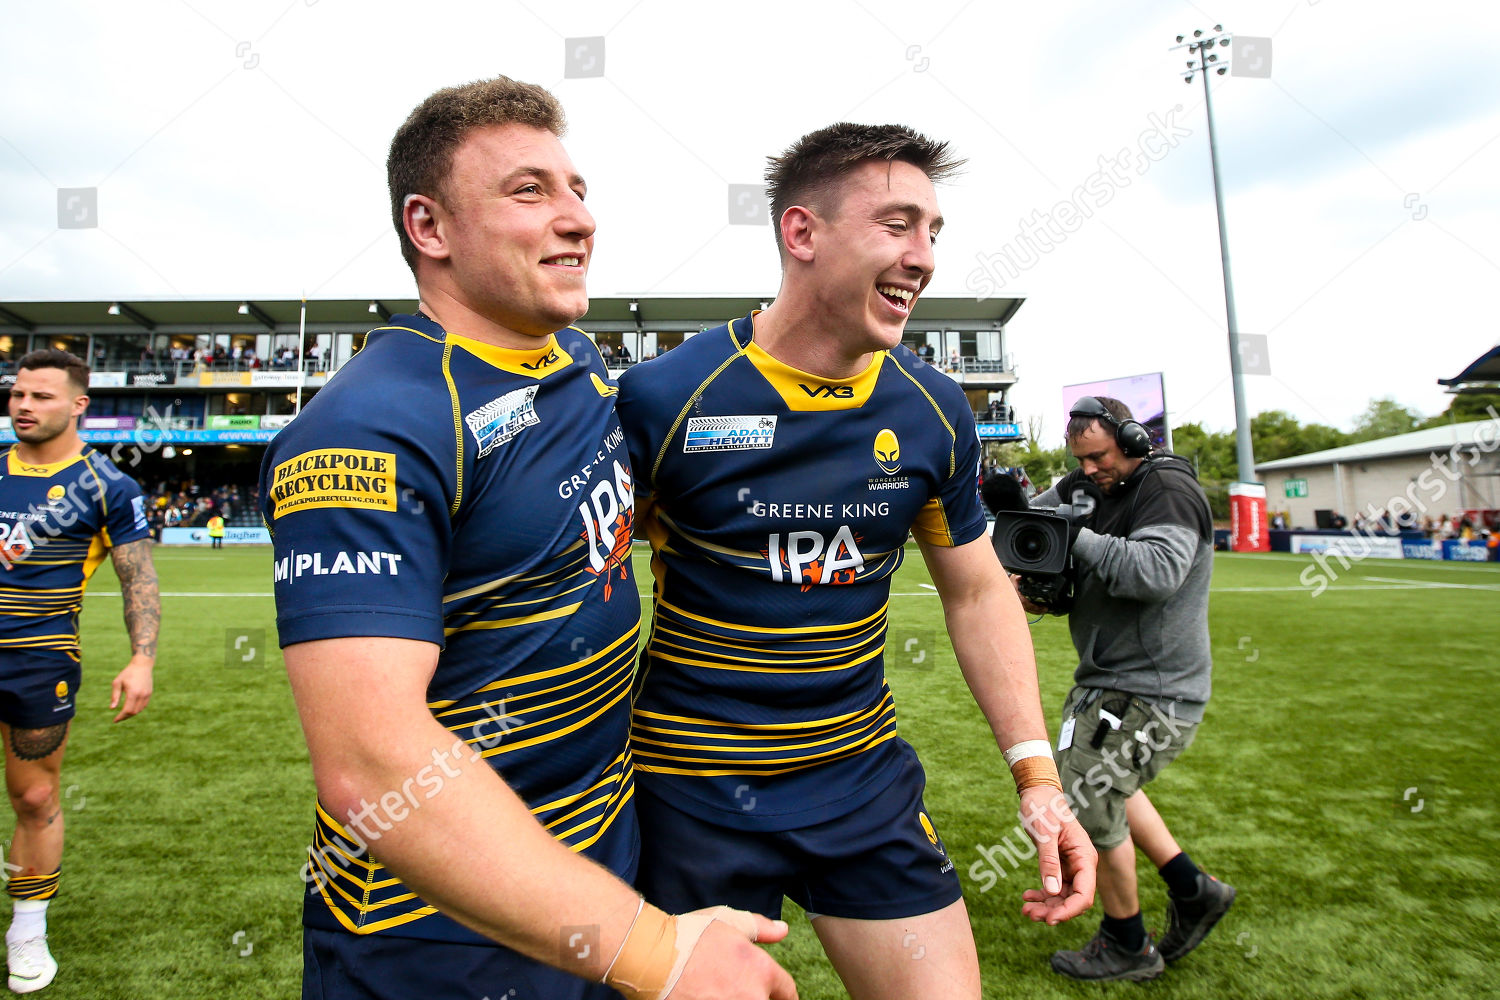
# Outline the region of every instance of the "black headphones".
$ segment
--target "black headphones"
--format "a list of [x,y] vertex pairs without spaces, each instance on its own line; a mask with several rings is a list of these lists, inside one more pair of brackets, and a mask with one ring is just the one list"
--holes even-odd
[[1146,458],[1152,451],[1151,434],[1143,424],[1131,418],[1122,422],[1116,419],[1096,397],[1086,396],[1080,398],[1069,412],[1069,417],[1080,417],[1093,419],[1114,429],[1114,437],[1126,458]]

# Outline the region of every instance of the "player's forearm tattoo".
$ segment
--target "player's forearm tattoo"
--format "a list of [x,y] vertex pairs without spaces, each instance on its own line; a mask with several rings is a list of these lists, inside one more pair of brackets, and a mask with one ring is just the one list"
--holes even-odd
[[151,558],[150,549],[152,542],[147,538],[113,548],[112,555],[114,565],[121,582],[122,595],[124,600],[124,619],[130,639],[133,653],[155,658],[160,620],[160,603],[157,577]]

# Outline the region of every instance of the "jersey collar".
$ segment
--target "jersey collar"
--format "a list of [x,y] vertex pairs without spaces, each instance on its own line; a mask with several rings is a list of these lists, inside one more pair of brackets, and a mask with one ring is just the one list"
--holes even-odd
[[500,347],[450,332],[446,335],[448,341],[496,368],[513,374],[536,379],[543,379],[567,368],[572,364],[573,359],[558,343],[555,335],[550,335],[541,347],[530,350],[519,350]]
[[12,447],[6,451],[7,475],[49,478],[83,459],[83,452],[56,462],[43,464],[32,464],[21,461]]
[[803,371],[778,360],[753,341],[753,312],[738,329],[731,328],[731,332],[752,364],[777,392],[791,411],[828,411],[860,408],[867,402],[874,390],[887,351],[876,352],[867,368],[850,378],[831,379]]

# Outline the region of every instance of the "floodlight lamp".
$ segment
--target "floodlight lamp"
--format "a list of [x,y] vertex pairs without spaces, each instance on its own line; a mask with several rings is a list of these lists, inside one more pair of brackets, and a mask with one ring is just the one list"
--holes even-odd
[[1223,33],[1223,28],[1222,24],[1216,24],[1214,27],[1214,31],[1217,33]]
[[1229,37],[1225,37],[1220,39],[1220,46],[1228,46],[1231,41]]
[[107,314],[114,316],[118,316],[122,313],[118,303],[111,303],[107,309]]
[[631,300],[628,305],[629,311],[633,312],[637,312],[639,307],[637,300]]
[[1216,71],[1218,75],[1223,76],[1227,71],[1227,67],[1219,67]]
[[1193,33],[1193,38],[1199,38],[1203,35],[1203,31],[1195,29]]
[[1180,34],[1176,36],[1176,42],[1179,43],[1183,42],[1185,36]]
[[379,310],[378,304],[374,301],[371,301],[368,306],[367,311],[372,314],[378,314]]

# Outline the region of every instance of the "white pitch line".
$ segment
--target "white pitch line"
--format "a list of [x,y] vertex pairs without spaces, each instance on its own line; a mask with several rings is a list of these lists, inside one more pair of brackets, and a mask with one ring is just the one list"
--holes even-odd
[[1415,580],[1405,581],[1388,578],[1368,576],[1362,578],[1372,581],[1386,583],[1407,583],[1420,586],[1424,588],[1486,590],[1491,591],[1500,590],[1500,584],[1466,584],[1432,581]]
[[[1402,559],[1370,556],[1359,558],[1348,556],[1348,562],[1355,564],[1371,561],[1377,564],[1373,568],[1389,569],[1404,568],[1427,570],[1453,570],[1463,572],[1496,572],[1497,564],[1456,560]],[[1341,557],[1324,553],[1240,553],[1214,552],[1215,559],[1228,559],[1249,561],[1282,561],[1314,564],[1314,555],[1323,555],[1327,562],[1336,563]]]
[[[1397,590],[1427,590],[1431,587],[1405,582],[1395,584],[1366,586],[1356,585],[1342,585],[1334,584],[1326,587],[1324,592],[1380,591]],[[1211,588],[1210,593],[1260,593],[1283,592],[1305,592],[1315,590],[1314,586],[1297,585],[1293,586],[1241,587]],[[1477,586],[1472,589],[1492,589],[1487,587]],[[1460,587],[1464,585],[1438,585]]]
[[[165,597],[212,597],[216,598],[229,597],[256,597],[269,598],[275,595],[271,592],[163,592],[158,596]],[[100,592],[88,591],[86,597],[121,597],[120,592]]]

